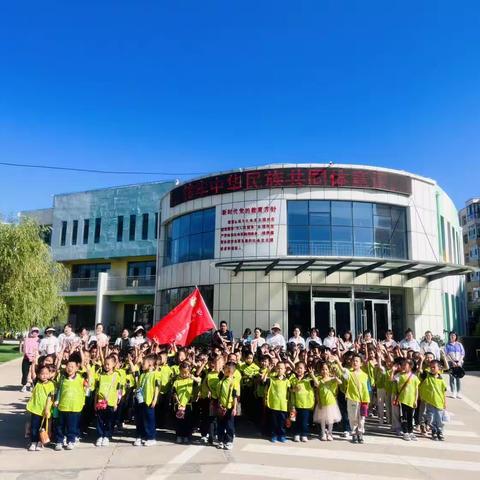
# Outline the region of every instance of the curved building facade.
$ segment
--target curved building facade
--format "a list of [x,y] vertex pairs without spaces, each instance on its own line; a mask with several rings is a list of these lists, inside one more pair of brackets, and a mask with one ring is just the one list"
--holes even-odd
[[408,326],[419,335],[428,329],[439,335],[450,329],[464,330],[466,319],[464,277],[469,271],[463,261],[462,233],[454,204],[435,181],[402,171],[359,165],[281,164],[214,174],[181,184],[164,196],[161,202],[161,224],[158,249],[155,318],[160,318],[189,293],[195,286],[199,286],[217,322],[225,319],[238,336],[247,328],[259,327],[267,331],[277,321],[289,335],[295,324],[304,332],[315,325],[324,337],[331,325],[341,334],[348,329],[355,335],[367,328],[380,338],[389,327],[400,337]]

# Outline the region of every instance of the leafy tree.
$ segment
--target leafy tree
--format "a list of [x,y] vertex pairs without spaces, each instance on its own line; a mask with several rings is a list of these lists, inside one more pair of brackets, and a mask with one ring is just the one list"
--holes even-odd
[[53,261],[50,249],[42,240],[46,227],[41,227],[32,220],[23,218],[19,223],[0,223],[0,331],[21,331],[26,330],[35,325],[40,326],[45,326],[64,314],[66,310],[65,303],[60,293],[68,280],[68,270],[62,265]]

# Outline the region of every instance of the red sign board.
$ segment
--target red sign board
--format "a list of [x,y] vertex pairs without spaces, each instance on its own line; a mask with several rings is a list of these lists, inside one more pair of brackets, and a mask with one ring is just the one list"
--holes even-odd
[[242,171],[208,177],[188,182],[173,189],[170,194],[170,206],[173,207],[187,201],[214,195],[251,190],[279,188],[315,187],[324,188],[339,188],[370,189],[391,192],[409,196],[412,192],[411,177],[404,175],[382,171],[361,169],[328,167],[318,168],[277,168]]

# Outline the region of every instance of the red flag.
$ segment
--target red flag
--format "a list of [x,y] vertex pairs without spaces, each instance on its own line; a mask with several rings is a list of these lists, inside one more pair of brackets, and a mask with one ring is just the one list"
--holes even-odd
[[211,329],[216,328],[209,311],[197,286],[192,294],[191,294],[165,316],[147,333],[147,338],[154,339],[160,344],[174,343],[181,346],[190,345],[195,338],[200,335]]

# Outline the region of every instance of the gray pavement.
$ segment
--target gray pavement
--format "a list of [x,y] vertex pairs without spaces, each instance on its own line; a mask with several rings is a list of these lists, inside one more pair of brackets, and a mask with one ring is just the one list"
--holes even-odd
[[20,362],[16,360],[0,366],[0,480],[40,480],[73,479],[86,480],[101,479],[107,480],[140,479],[157,480],[174,479],[197,480],[205,478],[212,480],[234,476],[238,479],[309,479],[326,478],[335,480],[426,479],[450,479],[455,475],[462,480],[478,479],[480,475],[480,373],[470,373],[464,380],[464,400],[448,399],[448,409],[453,419],[446,429],[446,441],[442,443],[421,438],[415,443],[392,437],[385,428],[369,425],[365,445],[353,445],[339,438],[332,442],[320,442],[315,436],[306,444],[298,444],[290,441],[285,444],[273,444],[255,435],[253,428],[241,427],[232,452],[198,445],[183,446],[172,444],[172,434],[160,434],[157,447],[131,447],[132,430],[121,437],[115,437],[110,447],[95,448],[90,441],[83,442],[73,451],[55,452],[49,449],[39,452],[29,452],[25,450],[24,427],[25,421],[24,406],[29,394],[19,392]]

